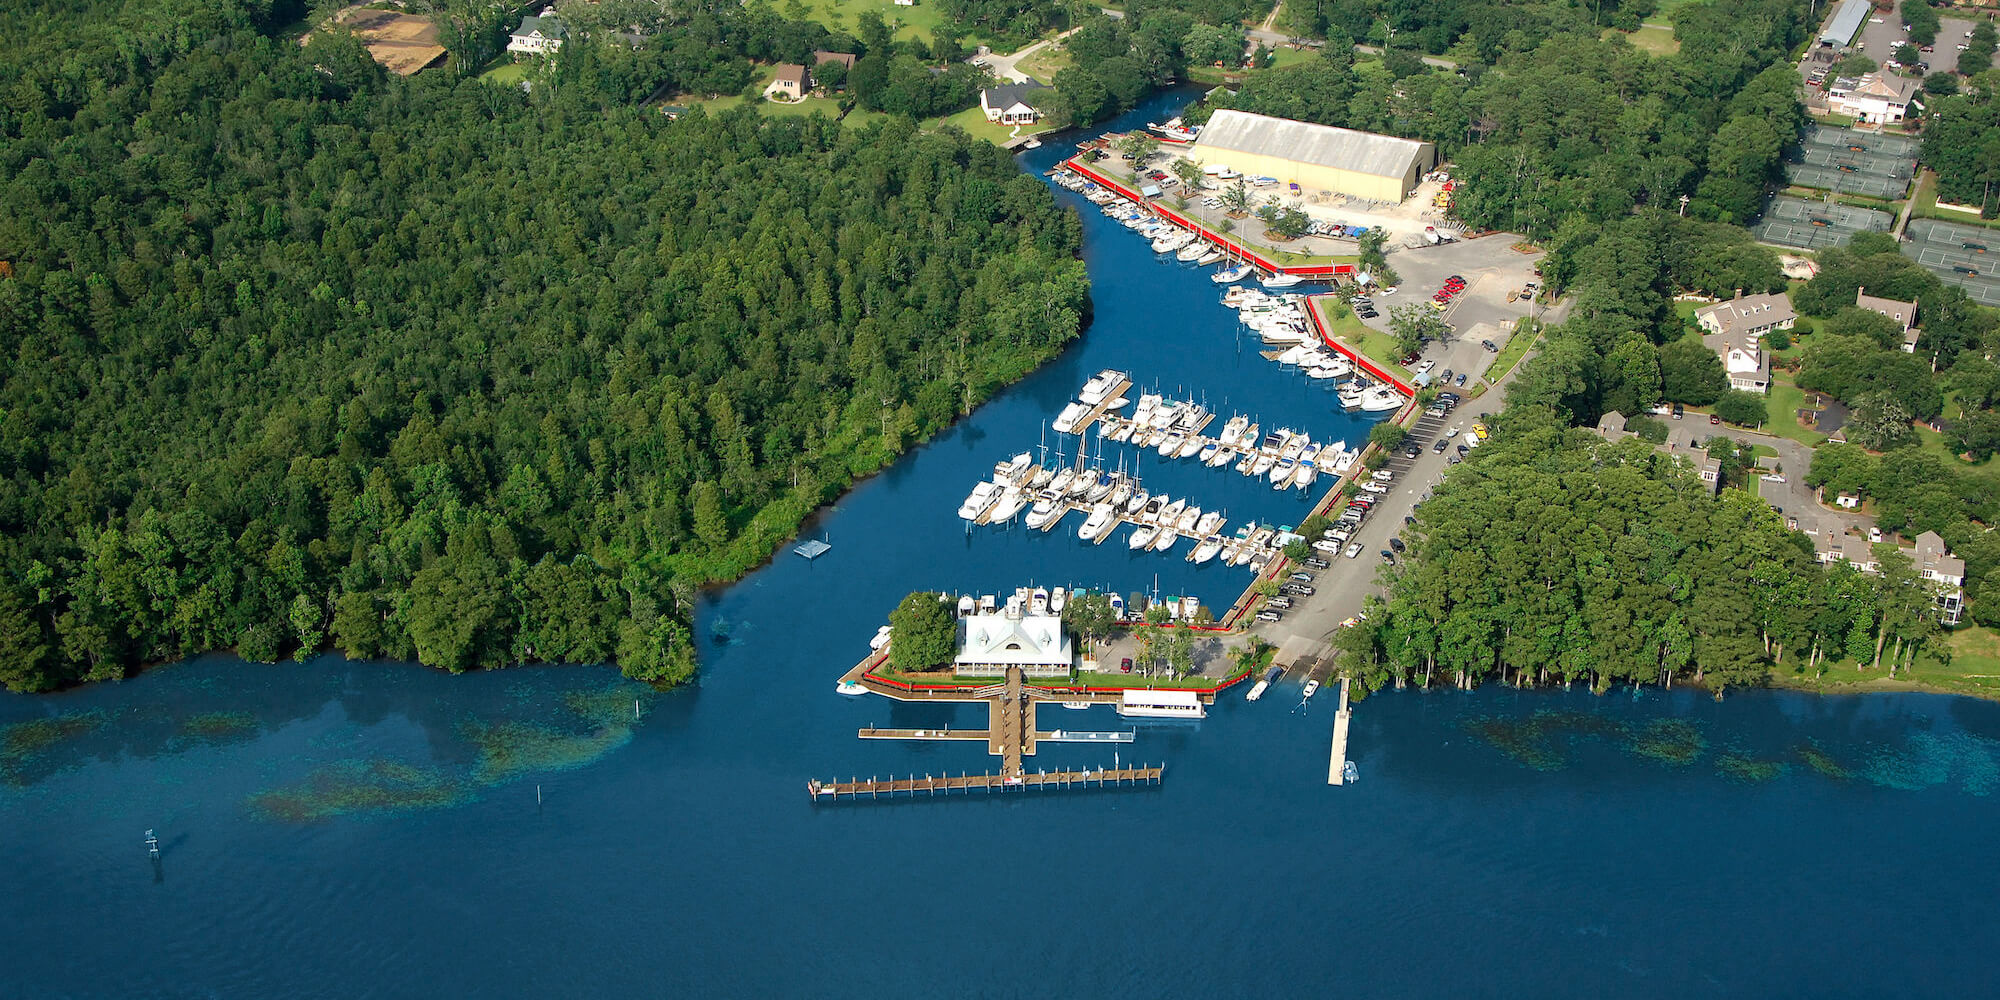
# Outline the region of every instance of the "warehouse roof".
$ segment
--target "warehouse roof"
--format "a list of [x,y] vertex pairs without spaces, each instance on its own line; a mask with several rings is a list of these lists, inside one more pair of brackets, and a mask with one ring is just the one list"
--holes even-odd
[[1872,7],[1870,0],[1846,0],[1829,20],[1826,28],[1819,37],[1820,43],[1844,49],[1855,36]]
[[1418,141],[1231,110],[1219,110],[1214,113],[1196,141],[1197,148],[1271,156],[1376,176],[1405,177],[1414,161],[1425,155],[1429,144]]

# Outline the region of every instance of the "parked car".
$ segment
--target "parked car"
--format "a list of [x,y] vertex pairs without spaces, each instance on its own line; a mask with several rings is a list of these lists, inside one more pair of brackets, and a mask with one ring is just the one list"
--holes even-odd
[[1405,447],[1403,454],[1407,458],[1414,459],[1420,457],[1422,449],[1420,445],[1414,444],[1410,444]]
[[1490,339],[1481,341],[1481,346],[1489,352],[1497,353],[1499,349]]
[[1345,551],[1345,557],[1351,559],[1358,557],[1363,548],[1360,542],[1354,542],[1349,545]]
[[1392,488],[1384,484],[1373,482],[1369,482],[1361,485],[1361,489],[1369,493],[1377,494],[1386,493]]
[[1341,544],[1337,541],[1323,539],[1312,542],[1311,547],[1315,550],[1333,555],[1337,555],[1341,549]]
[[1266,609],[1258,612],[1255,616],[1255,620],[1268,623],[1273,623],[1281,621],[1283,616],[1279,611]]
[[1133,660],[1129,657],[1125,657],[1121,659],[1121,672],[1126,673],[1130,673],[1133,665]]
[[1344,530],[1331,530],[1325,537],[1329,540],[1338,544],[1347,542],[1351,536],[1351,532]]
[[1291,598],[1284,596],[1275,596],[1268,599],[1266,602],[1267,607],[1282,609],[1290,609],[1293,605]]
[[1327,561],[1316,557],[1308,557],[1303,560],[1303,564],[1314,569],[1323,570],[1330,568],[1331,564]]
[[1394,480],[1395,475],[1395,471],[1388,469],[1381,469],[1373,472],[1370,478],[1376,481],[1386,482]]
[[1379,554],[1384,562],[1393,565],[1396,563],[1396,557],[1389,549],[1380,550]]
[[1457,393],[1451,392],[1439,392],[1436,397],[1439,401],[1446,401],[1455,404],[1462,399]]
[[1312,596],[1316,591],[1311,585],[1300,583],[1286,583],[1280,588],[1282,593],[1298,596]]
[[1470,450],[1467,445],[1461,444],[1456,446],[1456,454],[1460,457],[1465,456]]
[[1309,583],[1313,582],[1315,578],[1313,574],[1306,572],[1300,571],[1289,574],[1289,579],[1295,582],[1305,583]]
[[1468,377],[1466,373],[1461,373],[1456,376],[1454,385],[1462,387],[1467,384]]
[[1436,362],[1427,360],[1418,365],[1414,370],[1414,374],[1421,375],[1427,373],[1436,366]]
[[1415,525],[1415,520],[1413,516],[1405,516],[1403,520],[1405,525]]
[[1721,421],[1718,415],[1712,413],[1709,417],[1709,423],[1712,425],[1719,425]]
[[1401,553],[1405,551],[1405,543],[1399,538],[1392,537],[1389,541],[1389,545],[1392,550],[1397,553]]

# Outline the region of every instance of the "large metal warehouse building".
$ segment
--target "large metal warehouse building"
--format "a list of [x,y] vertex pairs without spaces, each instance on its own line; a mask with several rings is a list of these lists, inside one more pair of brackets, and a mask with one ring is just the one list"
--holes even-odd
[[1430,143],[1231,110],[1217,110],[1186,155],[1205,167],[1220,166],[1252,176],[1268,176],[1309,191],[1328,191],[1373,201],[1395,203],[1406,199],[1436,162],[1436,147]]

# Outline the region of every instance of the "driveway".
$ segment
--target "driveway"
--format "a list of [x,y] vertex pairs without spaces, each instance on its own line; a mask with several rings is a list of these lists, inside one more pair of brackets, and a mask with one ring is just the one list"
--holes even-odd
[[1021,60],[1047,46],[1059,41],[1082,28],[1078,27],[1062,32],[1050,38],[1027,45],[1011,54],[1003,55],[989,52],[973,57],[969,62],[987,69],[999,80],[1010,83],[1030,82],[1031,77],[1015,68]]

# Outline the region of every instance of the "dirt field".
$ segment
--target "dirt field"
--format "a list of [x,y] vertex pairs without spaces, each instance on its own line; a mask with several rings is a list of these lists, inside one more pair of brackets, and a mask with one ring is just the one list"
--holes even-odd
[[[373,58],[392,73],[408,76],[440,60],[446,51],[438,42],[437,27],[426,18],[403,13],[353,6],[342,10],[335,18],[352,29],[365,45]],[[300,40],[304,45],[311,39],[310,33]]]

